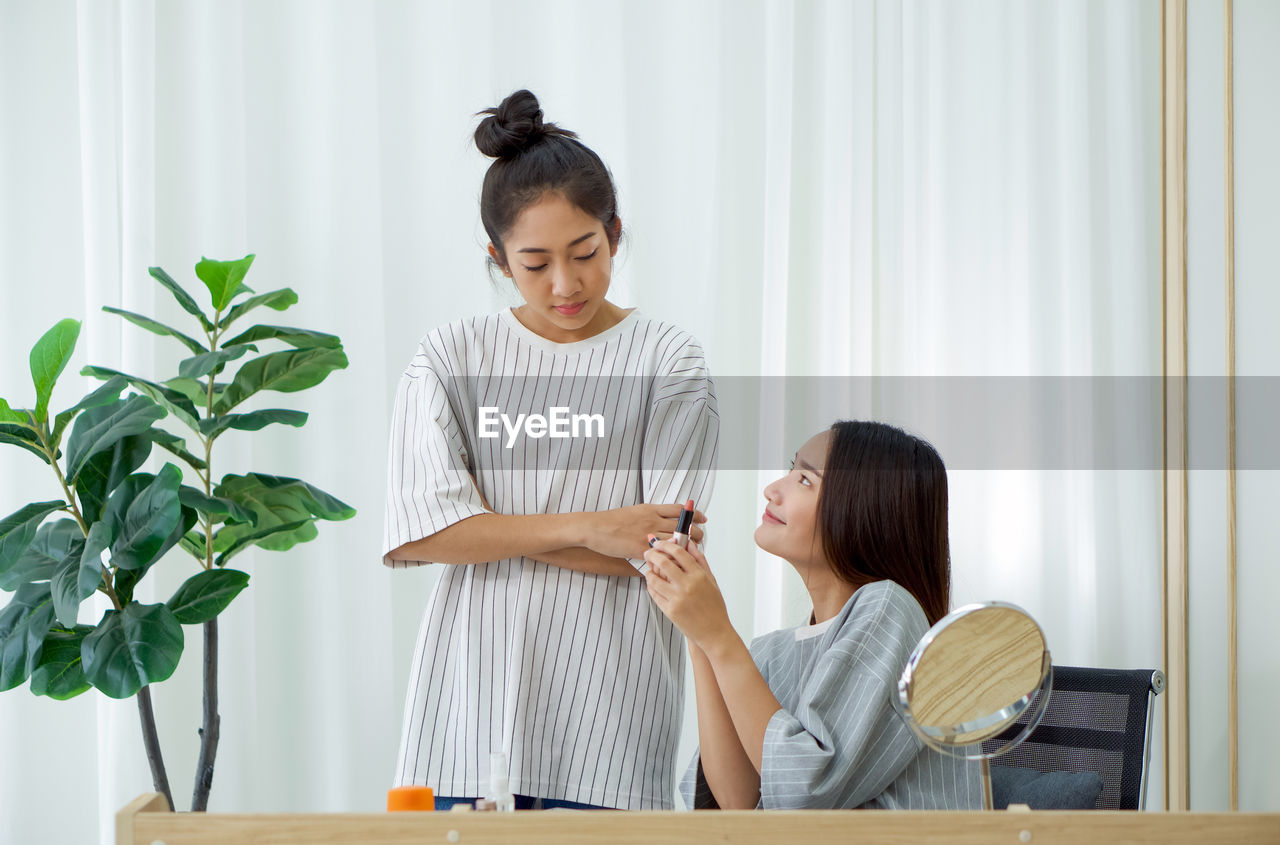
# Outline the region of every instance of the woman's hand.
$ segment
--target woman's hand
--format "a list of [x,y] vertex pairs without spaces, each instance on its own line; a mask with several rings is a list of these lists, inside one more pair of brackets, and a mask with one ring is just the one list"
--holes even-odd
[[[682,507],[678,504],[658,505],[652,503],[576,515],[582,519],[582,545],[600,554],[613,557],[639,559],[648,550],[647,535],[651,534],[661,537],[670,537],[675,530]],[[699,523],[706,523],[706,516],[700,511],[695,510],[694,523],[690,530],[692,540],[700,542],[703,535]]]
[[660,609],[692,643],[705,650],[727,635],[736,636],[729,619],[723,596],[702,552],[692,543],[687,550],[672,542],[659,540],[644,556],[650,567],[645,576],[648,592]]

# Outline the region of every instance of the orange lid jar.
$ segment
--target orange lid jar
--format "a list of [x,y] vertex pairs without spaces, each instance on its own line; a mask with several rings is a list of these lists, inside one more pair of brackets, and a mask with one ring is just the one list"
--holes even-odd
[[418,785],[408,785],[390,788],[387,794],[387,811],[431,811],[435,809],[433,791],[431,787]]

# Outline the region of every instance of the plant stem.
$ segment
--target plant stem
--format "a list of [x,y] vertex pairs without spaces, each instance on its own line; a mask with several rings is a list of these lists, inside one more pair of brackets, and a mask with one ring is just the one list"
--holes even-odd
[[218,713],[217,686],[218,651],[218,623],[216,617],[204,623],[204,693],[203,726],[200,731],[201,739],[200,753],[196,768],[196,774],[191,807],[192,812],[201,812],[206,810],[211,787],[219,735],[220,717]]
[[[219,738],[220,718],[218,711],[218,623],[216,617],[204,623],[203,710],[200,751],[196,769],[191,808],[194,813],[206,811],[210,793]],[[212,495],[212,437],[206,437],[197,432],[205,448],[205,470],[204,479],[206,495]],[[206,557],[203,564],[206,571],[213,568],[213,550],[212,519],[205,518],[205,545]],[[206,395],[206,419],[213,416],[213,395],[217,369],[209,374]],[[219,333],[216,328],[207,334],[211,352],[217,351]],[[213,321],[215,328],[221,317],[221,310],[217,310]]]
[[161,753],[150,694],[149,686],[145,686],[136,694],[144,743],[152,774],[154,789],[165,797],[172,811],[174,805],[165,767]]

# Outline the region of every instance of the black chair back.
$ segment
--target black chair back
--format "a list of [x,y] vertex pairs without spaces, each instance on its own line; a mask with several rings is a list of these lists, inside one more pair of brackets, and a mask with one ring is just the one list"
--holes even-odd
[[[1164,675],[1156,669],[1121,670],[1054,666],[1051,699],[1040,725],[1020,745],[992,760],[992,764],[1041,771],[1090,771],[1099,773],[1103,782],[1096,809],[1141,809],[1145,791],[1144,778],[1149,745],[1150,705],[1153,695],[1164,691]],[[1021,729],[1016,723],[983,747],[998,748],[1002,740]]]

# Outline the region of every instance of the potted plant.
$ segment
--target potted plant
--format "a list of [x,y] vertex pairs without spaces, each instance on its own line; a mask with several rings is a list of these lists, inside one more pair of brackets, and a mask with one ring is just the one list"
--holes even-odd
[[[287,287],[257,295],[243,282],[255,256],[233,261],[202,260],[194,270],[211,297],[209,312],[158,266],[149,273],[199,325],[191,335],[140,314],[109,307],[103,309],[184,346],[190,354],[177,365],[177,375],[160,382],[95,365],[81,371],[105,382],[62,413],[49,411],[55,383],[73,355],[81,324],[63,319],[40,338],[29,355],[36,402],[29,408],[15,408],[0,397],[0,442],[23,448],[50,467],[62,498],[33,502],[0,520],[0,589],[13,594],[0,613],[0,692],[28,682],[32,693],[62,700],[95,688],[111,698],[137,697],[145,747],[155,787],[174,806],[155,725],[148,685],[170,677],[184,649],[184,626],[201,626],[204,635],[203,712],[191,810],[206,809],[219,739],[217,617],[246,586],[250,575],[227,564],[251,547],[280,551],[317,537],[316,521],[349,519],[356,511],[331,495],[299,479],[251,472],[215,476],[215,444],[229,431],[257,431],[269,425],[303,426],[308,414],[284,408],[245,410],[245,401],[264,391],[293,392],[311,388],[348,363],[338,336],[294,327],[258,324],[243,330],[236,323],[259,306],[283,311],[298,301]],[[134,598],[137,586],[175,547],[195,560],[194,573],[163,603],[145,604]],[[82,603],[98,591],[112,604],[93,625],[81,623]],[[153,474],[140,470],[157,445],[175,458]],[[267,342],[284,348],[261,352]]]

